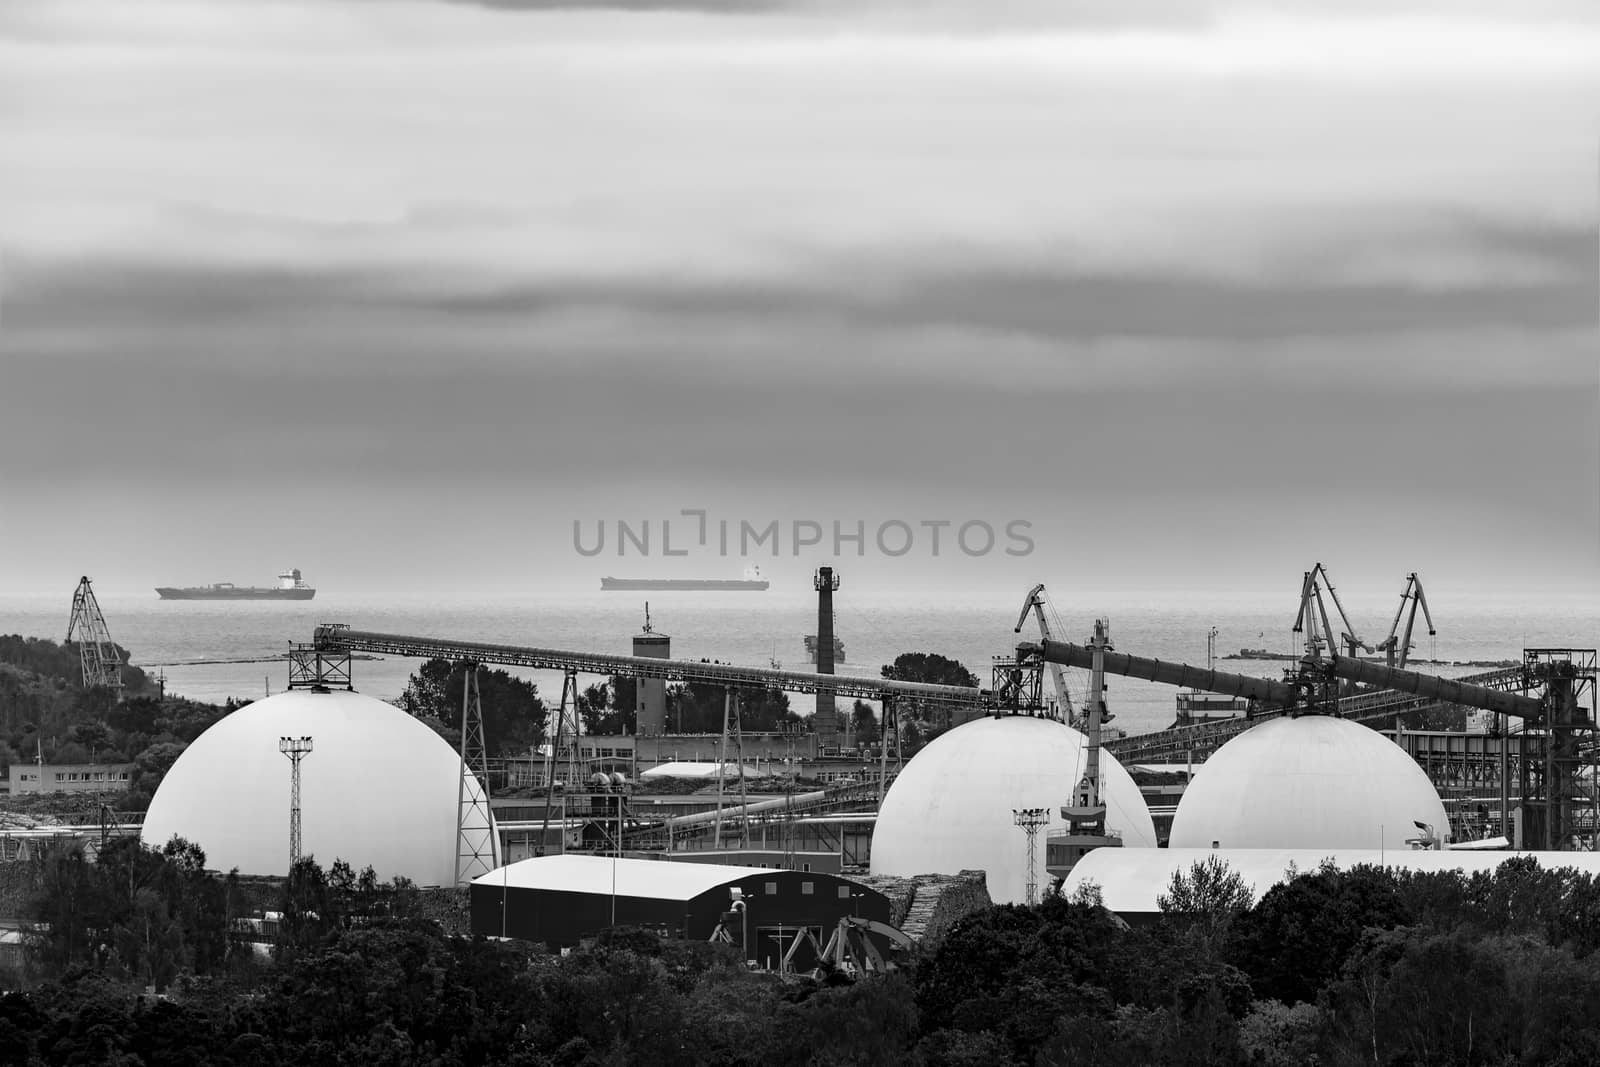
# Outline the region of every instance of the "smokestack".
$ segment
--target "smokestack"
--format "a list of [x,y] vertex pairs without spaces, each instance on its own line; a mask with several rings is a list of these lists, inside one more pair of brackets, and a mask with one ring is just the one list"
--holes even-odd
[[[814,579],[814,586],[818,594],[818,617],[816,635],[816,674],[834,675],[833,592],[839,588],[839,581],[830,566],[819,567]],[[839,728],[833,689],[819,687],[816,696],[816,709],[813,721],[813,727],[819,746],[837,747]]]

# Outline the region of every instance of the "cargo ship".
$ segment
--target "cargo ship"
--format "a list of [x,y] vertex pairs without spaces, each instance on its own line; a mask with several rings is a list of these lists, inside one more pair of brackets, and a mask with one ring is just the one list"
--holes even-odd
[[766,591],[769,587],[769,581],[760,574],[759,568],[750,568],[743,579],[663,579],[602,577],[601,582],[601,591]]
[[180,600],[311,600],[317,590],[304,582],[299,568],[291,568],[277,574],[279,585],[269,587],[239,586],[225,582],[196,587],[157,587],[156,591],[161,599]]

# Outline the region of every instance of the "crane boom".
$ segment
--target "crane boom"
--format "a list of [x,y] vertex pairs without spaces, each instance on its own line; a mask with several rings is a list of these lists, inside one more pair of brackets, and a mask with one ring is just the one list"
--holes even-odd
[[[1411,639],[1418,605],[1422,608],[1430,637],[1436,634],[1420,579],[1414,571],[1407,576],[1407,582],[1388,635],[1375,649],[1386,652],[1387,666],[1403,668],[1412,647]],[[1402,616],[1407,618],[1403,634],[1397,634]],[[1407,614],[1408,602],[1411,610]]]
[[[1335,588],[1324,566],[1318,561],[1311,570],[1304,573],[1300,610],[1292,632],[1302,632],[1309,621],[1314,636],[1319,614],[1324,637],[1328,643],[1330,652],[1338,651],[1334,647],[1334,635],[1321,594],[1321,587],[1325,585],[1345,628],[1339,635],[1349,655],[1354,655],[1357,649],[1372,652],[1376,650],[1360,638],[1357,633],[1337,595]],[[1318,614],[1311,615],[1311,608],[1314,603]]]
[[[1053,640],[1043,608],[1044,585],[1040,582],[1028,592],[1013,633],[1020,633],[1031,609],[1036,616],[1042,639],[1046,641]],[[1066,686],[1064,672],[1061,664],[1051,662],[1049,666],[1058,707],[1064,720],[1074,726],[1078,724]]]

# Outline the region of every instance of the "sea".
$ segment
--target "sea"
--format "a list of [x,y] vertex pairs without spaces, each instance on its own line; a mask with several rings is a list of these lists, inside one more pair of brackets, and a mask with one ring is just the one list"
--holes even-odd
[[[631,639],[645,624],[643,594],[607,592],[514,598],[435,598],[420,594],[346,595],[320,589],[312,602],[162,601],[154,595],[101,594],[99,602],[113,640],[131,652],[131,662],[164,679],[167,692],[209,702],[260,698],[287,688],[289,647],[311,641],[317,624],[339,622],[361,630],[589,652],[631,654]],[[1188,590],[1180,596],[1149,593],[1097,598],[1093,611],[1053,606],[1046,616],[1056,639],[1085,643],[1097,615],[1108,617],[1113,647],[1121,652],[1205,666],[1212,628],[1218,669],[1273,679],[1282,679],[1287,661],[1237,657],[1243,648],[1283,654],[1298,650],[1301,637],[1291,631],[1299,602]],[[959,660],[988,688],[996,659],[1010,659],[1019,640],[1036,640],[1040,633],[1031,615],[1020,635],[1014,632],[1024,590],[988,596],[875,595],[869,598],[838,596],[834,627],[846,650],[837,672],[875,677],[902,652],[931,652]],[[810,665],[802,637],[816,631],[816,609],[813,597],[731,592],[649,593],[650,626],[670,638],[672,657],[805,671]],[[1438,635],[1429,637],[1419,615],[1413,638],[1412,669],[1454,678],[1486,670],[1484,663],[1520,659],[1524,647],[1594,648],[1600,635],[1600,605],[1572,599],[1554,606],[1505,602],[1433,616]],[[1176,692],[1171,686],[1112,676],[1106,698],[1116,726],[1130,734],[1163,729],[1173,721]],[[0,596],[0,633],[64,640],[73,599],[69,588],[61,596]],[[354,688],[386,701],[399,697],[420,660],[382,657],[353,661]],[[1363,615],[1347,603],[1369,643],[1386,636],[1395,607],[1370,606]],[[553,702],[562,690],[560,675],[516,670]],[[1088,688],[1086,671],[1067,669],[1068,692],[1078,706]],[[791,706],[803,715],[814,709],[811,695],[790,694]]]

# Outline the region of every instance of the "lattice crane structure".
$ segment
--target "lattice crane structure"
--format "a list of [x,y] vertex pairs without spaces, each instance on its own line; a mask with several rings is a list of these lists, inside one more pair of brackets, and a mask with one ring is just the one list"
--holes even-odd
[[68,644],[77,643],[82,667],[82,683],[85,688],[108,688],[120,697],[123,685],[120,672],[121,660],[93,591],[89,577],[83,576],[75,592],[66,640]]

